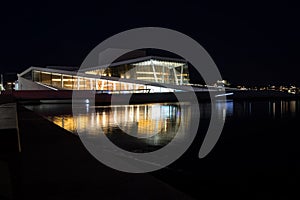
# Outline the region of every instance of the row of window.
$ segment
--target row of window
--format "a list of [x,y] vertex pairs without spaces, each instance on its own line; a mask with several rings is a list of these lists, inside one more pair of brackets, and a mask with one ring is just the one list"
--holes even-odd
[[102,79],[95,79],[77,76],[66,75],[64,74],[46,72],[35,70],[33,70],[33,82],[37,82],[56,88],[60,89],[79,90],[91,90],[112,91],[135,92],[173,92],[172,89],[153,86],[139,84],[108,80]]

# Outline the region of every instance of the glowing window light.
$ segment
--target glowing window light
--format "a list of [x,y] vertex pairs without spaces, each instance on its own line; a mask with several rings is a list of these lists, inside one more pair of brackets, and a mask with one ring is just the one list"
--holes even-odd
[[40,72],[43,74],[52,74],[49,72]]
[[62,80],[60,79],[52,79],[52,81],[59,82]]
[[[63,78],[63,81],[75,81],[75,79],[67,79]],[[52,80],[53,80],[53,79],[52,78]]]
[[148,72],[138,71],[135,73],[140,74],[152,74],[153,76],[153,72]]
[[[153,72],[146,72],[138,71],[135,73],[140,74],[149,74],[153,75]],[[155,72],[156,74],[161,75],[169,75],[169,73],[165,72],[166,73],[160,72]]]
[[52,73],[52,75],[59,76],[63,75],[62,74],[56,73]]
[[[155,77],[138,77],[135,79],[152,79],[150,80],[156,79]],[[161,80],[163,78],[157,78],[158,79]]]

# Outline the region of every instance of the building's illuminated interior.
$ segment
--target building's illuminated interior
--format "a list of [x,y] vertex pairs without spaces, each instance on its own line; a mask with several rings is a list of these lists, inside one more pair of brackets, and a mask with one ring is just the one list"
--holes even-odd
[[122,78],[129,79],[134,79],[152,82],[161,83],[173,84],[178,85],[188,84],[189,82],[188,71],[188,67],[186,62],[180,61],[182,62],[176,61],[167,61],[155,59],[151,59],[143,61],[133,63],[125,64],[107,68],[103,68],[90,70],[86,70],[85,73],[90,74],[105,76],[109,76]]
[[[31,67],[20,74],[19,73],[18,86],[19,90],[54,89],[52,90],[95,90],[110,93],[140,93],[169,92],[180,91],[180,89],[175,89],[169,86],[175,85],[177,86],[189,84],[189,77],[187,64],[184,60],[153,57],[142,57],[144,58],[135,59],[112,64],[108,67],[101,66],[86,68],[79,71],[71,71],[49,68]],[[167,86],[162,85],[167,84]]]

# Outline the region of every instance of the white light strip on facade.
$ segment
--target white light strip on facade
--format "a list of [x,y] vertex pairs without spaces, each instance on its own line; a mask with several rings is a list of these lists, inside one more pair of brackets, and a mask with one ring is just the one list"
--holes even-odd
[[56,90],[59,90],[55,88],[41,83],[39,82],[35,82],[38,84],[42,86],[46,87],[50,89],[58,91]]
[[[75,81],[75,79],[67,79],[63,78],[63,81]],[[52,80],[54,80],[53,78]],[[58,80],[58,79],[57,78],[57,80]]]
[[49,72],[40,72],[43,74],[50,74],[51,76],[51,73]]
[[[139,71],[135,73],[140,74],[151,74],[152,76],[153,72],[141,72]],[[156,73],[156,74],[161,75],[169,75],[169,73],[157,72]]]
[[61,76],[63,74],[53,73],[52,74],[52,75],[59,76]]
[[145,61],[137,63],[132,64],[132,65],[137,66],[151,66],[151,64],[157,65],[159,66],[174,67],[178,67],[182,65],[184,65],[184,63],[175,62],[165,61],[161,61],[152,59],[149,61]]
[[215,95],[215,97],[217,97],[226,96],[233,95],[233,93],[225,93],[227,94],[223,94]]
[[149,74],[153,75],[153,72],[146,72],[138,71],[135,73],[140,74]]

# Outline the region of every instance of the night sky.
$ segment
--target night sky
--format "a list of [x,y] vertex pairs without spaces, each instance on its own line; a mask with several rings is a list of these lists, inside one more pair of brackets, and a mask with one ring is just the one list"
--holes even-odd
[[208,3],[180,1],[183,3],[170,2],[166,3],[149,1],[143,1],[139,3],[119,2],[115,1],[111,3],[86,4],[60,4],[47,3],[39,4],[19,3],[15,2],[8,5],[2,5],[0,15],[1,30],[0,34],[1,46],[0,72],[6,74],[11,73],[19,73],[31,66],[45,66],[50,65],[79,66],[83,60],[92,49],[108,37],[128,29],[147,26],[154,26],[174,29],[188,35],[200,43],[209,53],[219,68],[223,78],[234,84],[254,85],[273,84],[295,84],[300,86],[300,77],[297,71],[300,67],[299,56],[300,36],[299,21],[300,17],[299,6],[287,2],[275,3],[247,3],[243,2],[227,4],[227,1]]

